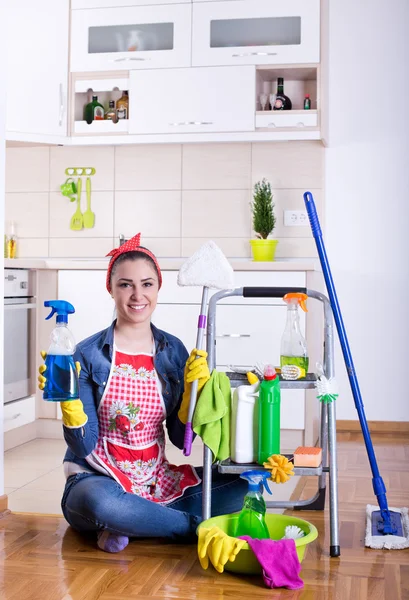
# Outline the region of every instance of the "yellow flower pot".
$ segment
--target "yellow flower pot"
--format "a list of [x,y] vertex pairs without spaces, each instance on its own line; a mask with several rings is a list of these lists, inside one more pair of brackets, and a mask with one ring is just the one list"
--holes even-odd
[[274,261],[275,253],[278,240],[270,239],[251,239],[250,242],[254,261]]

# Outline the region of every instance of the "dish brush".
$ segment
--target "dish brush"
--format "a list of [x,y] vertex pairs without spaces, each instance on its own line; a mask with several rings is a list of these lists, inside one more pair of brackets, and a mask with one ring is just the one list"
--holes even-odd
[[288,380],[297,380],[297,379],[305,377],[306,374],[304,369],[296,365],[284,365],[281,369],[281,374],[283,379]]
[[305,533],[298,526],[292,525],[286,526],[285,533],[285,534],[282,539],[299,539],[305,536]]

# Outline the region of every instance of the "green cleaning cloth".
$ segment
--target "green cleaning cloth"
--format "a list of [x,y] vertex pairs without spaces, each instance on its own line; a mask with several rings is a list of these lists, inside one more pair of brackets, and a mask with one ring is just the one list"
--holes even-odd
[[193,431],[200,436],[205,444],[210,448],[213,454],[213,462],[227,459],[230,455],[230,426],[231,404],[231,390],[230,381],[226,374],[213,370],[210,378],[202,390],[197,402],[193,419]]

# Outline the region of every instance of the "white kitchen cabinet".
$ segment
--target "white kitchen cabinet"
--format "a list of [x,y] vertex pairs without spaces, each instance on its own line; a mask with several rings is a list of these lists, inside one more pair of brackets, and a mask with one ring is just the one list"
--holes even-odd
[[31,396],[26,398],[5,404],[3,414],[3,431],[6,432],[30,423],[35,421],[36,416],[35,413],[35,396]]
[[106,270],[91,271],[83,270],[60,270],[58,274],[58,299],[70,302],[75,307],[75,313],[69,317],[68,326],[72,332],[77,343],[86,338],[106,328],[112,323],[114,316],[114,302],[106,288]]
[[[24,140],[24,134],[41,136],[67,136],[67,88],[68,84],[69,0],[35,0],[14,0],[7,3],[7,8],[4,13],[7,22],[6,33],[7,37],[6,68],[7,85],[6,104],[6,138]],[[53,141],[46,137],[43,141]]]
[[288,0],[284,3],[277,0],[228,0],[217,2],[199,2],[193,4],[192,65],[197,66],[203,65],[272,64],[318,63],[320,59],[320,0]]
[[130,124],[129,133],[134,134],[194,133],[241,131],[254,131],[255,111],[255,67],[248,66],[238,67],[211,67],[141,71],[131,71],[130,76]]
[[129,6],[143,6],[175,4],[187,3],[191,4],[191,0],[71,0],[71,8],[74,9],[106,8],[119,8]]
[[71,72],[104,71],[138,69],[148,69],[191,66],[191,4],[176,4],[80,10],[72,10],[71,33]]

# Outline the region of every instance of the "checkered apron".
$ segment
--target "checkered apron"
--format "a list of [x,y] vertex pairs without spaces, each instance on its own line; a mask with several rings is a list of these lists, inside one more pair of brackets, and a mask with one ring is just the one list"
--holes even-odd
[[93,467],[113,477],[126,491],[158,503],[168,503],[182,496],[185,489],[197,485],[200,481],[194,468],[189,465],[173,466],[167,460],[165,454],[165,439],[163,422],[166,417],[166,408],[160,391],[158,378],[154,366],[153,355],[144,354],[132,355],[123,353],[114,348],[114,354],[108,383],[98,409],[99,427],[99,438],[95,449],[87,460]]

